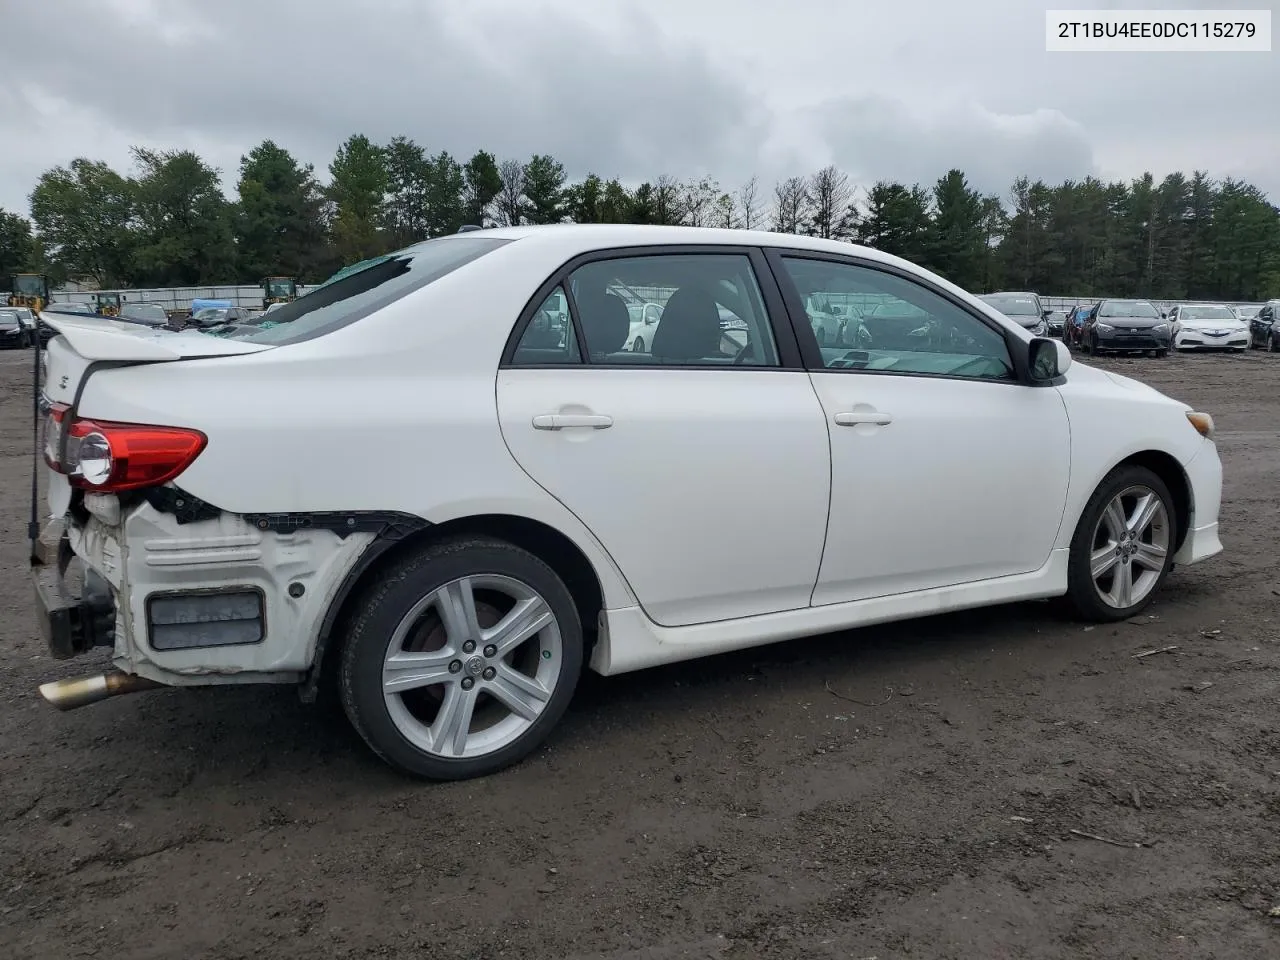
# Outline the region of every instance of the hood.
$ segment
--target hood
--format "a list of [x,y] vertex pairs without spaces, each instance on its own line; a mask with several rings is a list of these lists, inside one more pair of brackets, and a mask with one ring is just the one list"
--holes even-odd
[[1234,330],[1247,329],[1248,325],[1245,321],[1233,318],[1215,318],[1205,319],[1198,318],[1177,321],[1180,329],[1199,331],[1224,330]]
[[1043,318],[1037,315],[1006,315],[1010,319],[1027,329],[1033,329],[1044,322]]
[[1135,317],[1108,317],[1098,316],[1096,323],[1118,328],[1137,329],[1146,329],[1168,323],[1167,319],[1143,316]]

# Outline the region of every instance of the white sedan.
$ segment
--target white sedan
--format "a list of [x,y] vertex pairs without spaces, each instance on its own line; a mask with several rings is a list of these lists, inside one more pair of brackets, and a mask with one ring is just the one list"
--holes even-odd
[[[64,708],[150,687],[261,683],[296,685],[310,698],[322,674],[334,676],[349,719],[379,757],[415,776],[456,779],[491,773],[529,754],[561,719],[584,667],[607,675],[846,628],[1012,601],[1063,596],[1088,621],[1123,621],[1147,606],[1172,567],[1217,555],[1221,469],[1211,417],[1129,378],[1073,362],[1063,343],[1039,338],[951,283],[899,258],[840,242],[748,231],[602,225],[484,230],[426,241],[381,259],[274,312],[280,324],[219,338],[46,314],[62,334],[50,343],[45,443],[52,522],[42,541],[70,562],[34,567],[41,624],[57,659],[110,645],[113,673],[45,684],[44,697]],[[863,293],[882,303],[859,349],[820,345],[805,310],[806,296]],[[632,352],[626,288],[673,290],[647,351]],[[538,340],[533,319],[570,291],[568,336]],[[724,311],[741,319],[744,329],[722,329]]]
[[1245,353],[1249,348],[1250,325],[1238,316],[1234,310],[1223,304],[1192,304],[1174,306],[1167,317],[1172,327],[1172,337],[1174,348],[1179,351],[1213,349],[1228,349]]

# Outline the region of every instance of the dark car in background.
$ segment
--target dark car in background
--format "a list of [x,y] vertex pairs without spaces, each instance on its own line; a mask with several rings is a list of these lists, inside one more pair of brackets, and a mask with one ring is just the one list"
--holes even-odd
[[1049,310],[1046,315],[1046,323],[1049,336],[1053,337],[1062,338],[1065,330],[1066,317],[1064,312]]
[[1264,304],[1249,322],[1249,347],[1265,349],[1270,352],[1280,352],[1280,298]]
[[1081,348],[1081,335],[1090,314],[1096,304],[1082,304],[1068,309],[1064,322],[1062,338],[1069,348]]
[[32,345],[32,333],[24,322],[16,309],[8,309],[0,308],[0,347],[17,348],[26,348]]
[[1093,356],[1108,353],[1141,353],[1156,357],[1167,357],[1171,344],[1170,326],[1164,314],[1149,301],[1132,299],[1107,299],[1100,302],[1091,311],[1080,334],[1082,348]]
[[169,325],[169,316],[164,307],[158,304],[150,303],[126,303],[121,306],[119,314],[113,319],[119,321],[154,327],[164,327]]
[[207,307],[195,311],[185,322],[185,327],[192,327],[203,330],[218,327],[229,324],[234,325],[243,325],[253,318],[249,310],[238,307]]
[[1030,331],[1033,336],[1045,336],[1048,332],[1048,319],[1050,311],[1046,309],[1038,295],[1030,292],[996,292],[979,297],[986,303]]

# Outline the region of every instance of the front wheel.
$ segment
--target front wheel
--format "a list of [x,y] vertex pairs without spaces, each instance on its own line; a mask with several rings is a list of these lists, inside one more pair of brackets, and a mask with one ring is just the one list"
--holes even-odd
[[1112,622],[1130,618],[1147,606],[1167,574],[1175,544],[1175,516],[1172,499],[1165,483],[1148,468],[1132,465],[1117,468],[1104,479],[1089,501],[1081,517],[1070,546],[1067,599],[1083,619],[1100,622]]
[[636,352],[639,353],[644,352],[645,346],[643,339],[641,337],[637,336],[633,342],[632,347],[632,352]]
[[32,346],[31,334],[24,332],[19,339],[19,347],[22,349],[26,349]]
[[1267,341],[1267,346],[1266,348],[1267,352],[1277,352],[1277,342],[1275,336],[1270,336]]
[[1169,349],[1157,349],[1153,354],[1155,358],[1167,358],[1169,354]]
[[468,538],[437,543],[412,555],[381,576],[359,602],[340,663],[340,684],[344,711],[367,744],[388,763],[409,775],[436,780],[460,780],[496,772],[521,760],[541,744],[567,708],[583,666],[583,633],[574,601],[558,575],[539,558],[511,544],[487,538]]

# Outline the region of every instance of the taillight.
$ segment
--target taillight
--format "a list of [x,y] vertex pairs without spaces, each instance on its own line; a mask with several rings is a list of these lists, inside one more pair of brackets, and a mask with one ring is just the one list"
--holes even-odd
[[45,427],[44,457],[54,470],[67,476],[72,485],[99,492],[115,492],[161,485],[182,473],[204,449],[208,439],[202,432],[192,429],[84,419],[67,420],[68,406],[54,403],[50,408]]

